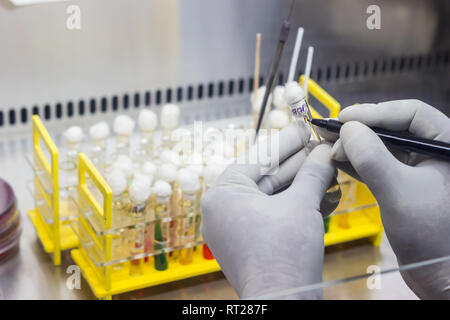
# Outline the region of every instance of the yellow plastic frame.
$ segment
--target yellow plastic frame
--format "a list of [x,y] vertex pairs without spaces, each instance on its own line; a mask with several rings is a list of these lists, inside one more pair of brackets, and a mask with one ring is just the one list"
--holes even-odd
[[[49,134],[38,115],[33,115],[32,120],[33,156],[34,164],[38,163],[44,172],[45,176],[50,179],[51,187],[51,195],[46,191],[39,178],[34,177],[34,185],[40,192],[51,211],[53,219],[52,224],[47,224],[38,208],[35,208],[28,211],[28,215],[34,226],[45,251],[52,255],[54,265],[60,265],[61,261],[61,251],[76,247],[78,243],[78,239],[69,225],[61,223],[60,218],[59,185],[58,149]],[[50,163],[46,157],[42,145],[45,147],[49,155]]]

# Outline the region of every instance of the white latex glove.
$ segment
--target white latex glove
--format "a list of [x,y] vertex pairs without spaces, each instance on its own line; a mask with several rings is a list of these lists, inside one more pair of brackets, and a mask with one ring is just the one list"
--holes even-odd
[[[348,107],[340,113],[339,120],[345,123],[341,129],[339,138],[333,147],[333,158],[341,162],[340,166],[351,174],[359,177],[368,186],[378,202],[384,227],[390,243],[397,257],[399,265],[403,265],[421,261],[450,255],[450,163],[440,160],[396,150],[392,146],[394,156],[383,143],[368,126],[378,127],[395,131],[407,131],[420,137],[450,142],[450,119],[434,108],[418,100],[400,100],[374,104],[365,104]],[[421,298],[450,298],[450,264],[449,261],[402,272],[402,276],[410,288]],[[348,159],[352,167],[345,163]]]
[[[302,148],[309,140],[309,129],[306,133],[292,126],[282,130],[280,134],[280,157],[283,162],[277,175],[262,177],[259,164],[230,165],[212,188],[208,190],[202,201],[203,222],[202,231],[204,239],[216,258],[228,280],[241,298],[256,297],[287,289],[321,282],[324,245],[324,232],[323,219],[319,209],[322,198],[335,173],[335,169],[331,159],[331,148],[327,145],[318,145],[309,154],[309,148]],[[293,179],[289,173],[293,167],[301,167],[289,188],[274,195],[267,195]],[[283,298],[321,298],[321,291],[315,291]],[[259,190],[259,182],[263,191]]]

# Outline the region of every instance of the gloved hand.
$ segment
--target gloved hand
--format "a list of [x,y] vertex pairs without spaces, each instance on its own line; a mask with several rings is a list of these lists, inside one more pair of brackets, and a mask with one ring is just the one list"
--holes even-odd
[[[416,154],[411,154],[389,147],[393,153],[388,150],[381,140],[367,125],[395,131],[407,131],[420,137],[450,142],[450,119],[434,108],[418,100],[400,100],[374,104],[365,104],[348,107],[340,113],[339,120],[345,123],[340,132],[340,138],[333,146],[333,158],[340,162],[339,166],[354,176],[359,177],[369,188],[377,200],[380,208],[382,221],[389,241],[397,257],[399,266],[421,261],[450,255],[450,163]],[[450,298],[450,262],[445,262],[402,272],[403,278],[409,287],[421,298]],[[344,162],[348,160],[352,166]]]
[[[331,147],[327,145],[319,145],[310,152],[312,146],[309,142],[310,130],[299,130],[295,125],[281,130],[279,152],[282,163],[276,175],[262,177],[260,164],[234,164],[228,167],[212,188],[207,191],[202,201],[203,222],[202,231],[204,239],[216,258],[228,280],[241,298],[257,297],[283,290],[321,282],[324,245],[324,232],[323,219],[319,209],[320,202],[335,172],[331,157]],[[321,291],[315,291],[281,298],[321,298]],[[292,168],[298,172],[289,188],[274,195],[267,195],[292,180]]]

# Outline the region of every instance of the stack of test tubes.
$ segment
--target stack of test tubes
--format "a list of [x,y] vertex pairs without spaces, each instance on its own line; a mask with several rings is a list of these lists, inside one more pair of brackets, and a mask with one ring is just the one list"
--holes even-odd
[[[136,120],[127,115],[118,115],[111,126],[103,121],[90,127],[86,141],[77,140],[76,148],[69,140],[73,140],[73,132],[81,133],[77,137],[84,136],[80,127],[69,127],[64,135],[68,148],[62,152],[68,156],[75,148],[77,152],[84,152],[112,190],[112,230],[103,230],[99,232],[112,234],[111,249],[111,261],[103,261],[117,270],[129,269],[130,275],[138,276],[143,274],[145,264],[152,264],[157,271],[164,271],[174,262],[184,265],[192,264],[194,252],[200,250],[204,259],[214,259],[212,253],[204,243],[201,234],[201,211],[200,200],[205,191],[234,159],[247,149],[252,138],[249,132],[241,128],[230,127],[226,129],[208,127],[200,134],[196,134],[196,128],[188,129],[179,126],[180,111],[178,105],[168,104],[162,107],[160,118],[150,109],[141,110]],[[89,188],[101,205],[103,200],[101,193],[92,183]],[[88,221],[92,221],[92,215],[88,215]],[[76,176],[68,175],[72,181]],[[80,212],[84,206],[79,204]]]

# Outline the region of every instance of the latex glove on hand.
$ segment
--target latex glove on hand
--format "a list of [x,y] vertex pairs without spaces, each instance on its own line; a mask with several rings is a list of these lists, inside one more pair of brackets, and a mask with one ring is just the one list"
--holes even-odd
[[[215,185],[207,191],[202,201],[203,222],[202,231],[204,239],[216,258],[228,280],[241,298],[254,298],[284,290],[321,282],[324,248],[324,233],[323,218],[319,210],[320,202],[336,171],[331,159],[331,147],[327,145],[319,145],[309,152],[313,145],[309,144],[310,130],[303,132],[293,125],[281,131],[279,151],[281,165],[278,173],[272,176],[263,176],[260,164],[236,164],[229,166],[219,178]],[[282,192],[272,195],[268,195],[291,179],[293,166],[300,169],[291,185]],[[321,298],[321,290],[302,294],[279,298]]]
[[[450,119],[436,109],[418,100],[403,100],[372,104],[364,104],[348,107],[339,114],[339,121],[346,123],[341,127],[340,138],[333,146],[333,158],[341,163],[336,164],[352,175],[360,178],[369,188],[377,200],[380,208],[382,221],[389,241],[397,257],[399,265],[403,265],[450,255],[450,163],[416,154],[412,154],[391,148],[392,154],[381,140],[368,126],[378,127],[394,131],[407,131],[419,137],[450,142]],[[421,298],[450,298],[450,263],[447,261],[402,272],[403,278],[409,287]]]

